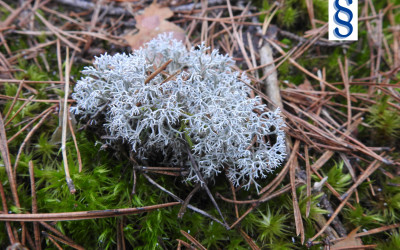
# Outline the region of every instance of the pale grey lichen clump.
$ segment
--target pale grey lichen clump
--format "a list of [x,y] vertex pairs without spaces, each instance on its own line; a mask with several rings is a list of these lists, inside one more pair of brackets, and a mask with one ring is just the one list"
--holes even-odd
[[[202,45],[187,51],[183,44],[166,35],[162,35],[147,44],[142,48],[130,54],[103,55],[95,58],[94,66],[86,67],[83,71],[85,77],[78,81],[72,96],[76,101],[76,106],[71,109],[77,115],[84,119],[91,119],[95,123],[103,123],[109,144],[120,142],[128,143],[136,154],[138,160],[146,160],[152,151],[162,152],[164,159],[163,165],[185,166],[188,170],[187,180],[200,181],[190,162],[187,151],[188,146],[204,179],[210,179],[225,170],[229,178],[236,186],[243,185],[246,189],[253,183],[258,188],[256,179],[265,177],[281,164],[285,157],[284,123],[279,110],[268,113],[258,97],[249,99],[250,88],[244,84],[250,82],[245,75],[232,70],[233,61],[230,57],[218,54],[217,49],[207,54],[209,49]],[[163,72],[154,77],[150,82],[144,83],[150,74],[170,59],[173,60]],[[164,81],[170,76],[176,74],[170,80]]]

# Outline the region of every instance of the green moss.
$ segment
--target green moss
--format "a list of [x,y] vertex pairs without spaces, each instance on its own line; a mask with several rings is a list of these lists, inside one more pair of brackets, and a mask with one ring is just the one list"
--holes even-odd
[[400,235],[398,231],[399,230],[396,230],[388,233],[386,233],[387,237],[388,237],[386,241],[379,244],[378,245],[376,249],[381,250],[391,250],[400,249]]
[[298,11],[290,6],[287,6],[283,9],[282,9],[278,15],[278,22],[279,22],[284,26],[289,28],[295,25],[297,19],[299,15]]
[[372,127],[375,131],[374,134],[377,140],[383,142],[383,141],[387,142],[388,140],[393,143],[397,139],[400,137],[400,117],[398,111],[389,106],[388,102],[391,101],[388,96],[383,96],[376,105],[371,106],[369,110],[369,115],[367,121]]
[[275,241],[273,240],[277,238],[282,238],[289,233],[288,228],[287,223],[285,223],[288,217],[287,214],[280,213],[279,209],[276,213],[272,213],[269,207],[268,207],[265,213],[259,211],[259,215],[255,222],[258,228],[259,236],[260,241],[264,243],[267,242],[271,244]]
[[348,173],[344,173],[343,168],[344,164],[345,163],[341,162],[339,164],[335,164],[329,171],[327,174],[328,178],[327,182],[338,192],[341,194],[345,192],[350,184],[351,184],[351,175]]
[[[306,2],[301,0],[286,0],[279,3],[280,4],[279,9],[276,14],[276,23],[281,27],[286,29],[295,27],[301,24],[307,23],[307,26],[301,26],[304,28],[310,28],[311,26],[310,22],[308,18],[308,14]],[[327,0],[316,0],[312,2],[314,11],[315,18],[324,21],[328,21],[328,5]],[[262,10],[268,10],[273,6],[274,1],[270,0],[265,0],[258,4]],[[260,15],[260,22],[264,21],[265,15]]]
[[5,7],[1,6],[0,7],[0,21],[2,21],[6,20],[6,19],[9,15],[10,13]]

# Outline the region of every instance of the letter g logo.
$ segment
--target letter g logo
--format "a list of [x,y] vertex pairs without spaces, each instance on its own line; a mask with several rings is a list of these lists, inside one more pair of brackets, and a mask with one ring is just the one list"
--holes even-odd
[[358,40],[358,0],[329,0],[329,40]]

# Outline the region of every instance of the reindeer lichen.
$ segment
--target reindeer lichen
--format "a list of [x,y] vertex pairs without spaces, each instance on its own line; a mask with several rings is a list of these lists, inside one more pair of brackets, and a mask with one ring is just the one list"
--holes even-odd
[[[219,54],[216,49],[207,54],[209,49],[204,44],[188,51],[181,42],[174,40],[168,35],[161,35],[140,49],[128,54],[103,55],[95,58],[94,66],[86,67],[83,71],[85,77],[78,81],[72,96],[76,101],[76,106],[71,110],[83,119],[90,119],[95,123],[101,123],[107,132],[107,144],[124,142],[130,145],[139,161],[144,161],[151,156],[150,152],[161,152],[164,157],[160,164],[183,166],[188,168],[187,180],[201,181],[191,166],[187,152],[188,146],[204,179],[212,179],[225,169],[228,177],[236,186],[243,185],[247,188],[253,183],[258,187],[256,179],[265,177],[282,163],[285,157],[284,124],[279,109],[267,112],[259,97],[249,98],[250,88],[245,84],[250,82],[245,74],[241,75],[232,69],[233,61],[230,57]],[[149,75],[172,59],[165,69],[149,81]]]

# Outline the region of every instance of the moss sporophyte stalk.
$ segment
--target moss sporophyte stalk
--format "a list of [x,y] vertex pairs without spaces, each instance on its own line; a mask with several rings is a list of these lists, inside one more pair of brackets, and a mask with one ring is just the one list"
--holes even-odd
[[228,177],[236,186],[241,185],[248,189],[252,183],[258,188],[257,179],[264,178],[282,163],[285,158],[284,122],[280,115],[280,110],[270,111],[261,102],[259,97],[249,98],[250,88],[245,85],[251,83],[245,74],[240,74],[232,70],[233,60],[228,56],[219,54],[217,50],[211,51],[203,44],[188,51],[181,42],[176,41],[169,35],[164,34],[147,43],[144,47],[129,54],[103,55],[95,58],[94,66],[85,67],[83,71],[84,77],[78,81],[72,96],[76,101],[76,106],[71,109],[81,119],[90,119],[92,124],[100,125],[105,132],[106,144],[123,143],[129,145],[135,154],[136,160],[144,162],[150,159],[155,152],[159,152],[162,156],[157,164],[168,166],[182,166],[187,168],[188,174],[186,180],[200,182],[200,179],[192,167],[187,150],[189,148],[204,179],[210,180],[225,170]]

